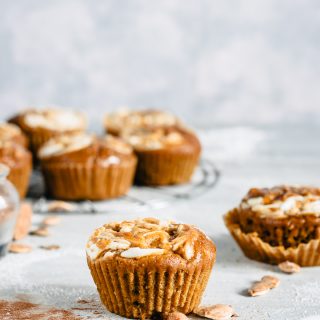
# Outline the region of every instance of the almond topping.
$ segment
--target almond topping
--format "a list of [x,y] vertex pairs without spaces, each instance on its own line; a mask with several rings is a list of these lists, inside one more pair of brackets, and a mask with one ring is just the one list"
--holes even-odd
[[58,216],[49,216],[45,218],[42,223],[44,225],[50,226],[59,224],[61,220],[62,219]]
[[19,243],[12,243],[9,247],[9,252],[14,253],[28,253],[32,251],[32,247],[30,245]]
[[287,261],[280,263],[278,266],[279,268],[282,272],[290,274],[300,272],[301,268],[298,264],[288,261]]
[[170,313],[167,318],[167,320],[185,320],[189,318],[184,314],[180,312],[175,311],[175,312]]
[[45,237],[49,236],[49,232],[47,228],[45,227],[41,227],[37,229],[30,232],[30,235]]
[[197,307],[193,312],[198,315],[204,317],[215,320],[226,320],[231,319],[234,317],[238,317],[238,316],[233,309],[231,305],[221,304],[217,304],[215,305],[209,306]]

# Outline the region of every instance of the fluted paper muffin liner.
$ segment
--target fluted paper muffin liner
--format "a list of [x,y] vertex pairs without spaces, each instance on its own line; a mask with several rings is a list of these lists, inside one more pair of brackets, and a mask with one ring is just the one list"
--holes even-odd
[[128,161],[120,165],[101,166],[97,164],[67,163],[48,164],[42,163],[41,166],[46,186],[46,190],[48,194],[55,198],[67,200],[79,200],[83,199],[98,200],[113,198],[120,196],[126,193],[132,185],[136,166],[136,161],[133,157],[132,161]]
[[138,158],[138,165],[135,180],[138,184],[149,185],[164,185],[181,184],[186,183],[190,180],[199,160],[200,150],[193,153],[184,154],[165,152],[140,151],[136,151]]
[[268,243],[263,241],[256,233],[243,233],[238,222],[237,213],[237,208],[228,212],[224,217],[225,223],[231,234],[247,257],[251,259],[272,264],[278,264],[284,261],[290,261],[296,263],[301,266],[316,266],[320,265],[320,240],[316,239],[312,240],[307,243],[300,243],[297,247],[285,248],[282,246],[272,246]]
[[208,281],[213,264],[213,261],[201,261],[197,264],[193,264],[191,267],[167,266],[152,265],[147,263],[139,263],[131,259],[126,259],[119,257],[111,257],[100,259],[93,261],[87,256],[88,265],[97,288],[102,302],[109,311],[128,318],[133,318],[146,319],[158,316],[164,317],[169,313],[175,311],[179,311],[185,314],[192,312],[194,308],[198,306]]

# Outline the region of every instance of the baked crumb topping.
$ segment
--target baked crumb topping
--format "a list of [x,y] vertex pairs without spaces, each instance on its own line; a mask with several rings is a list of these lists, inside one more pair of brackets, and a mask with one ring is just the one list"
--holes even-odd
[[183,143],[185,139],[179,130],[174,128],[153,128],[155,129],[147,128],[141,128],[133,130],[128,130],[123,132],[122,136],[126,142],[133,146],[133,148],[138,149],[143,149],[154,150],[161,149],[167,147],[179,145]]
[[86,251],[89,257],[93,260],[102,257],[107,257],[117,255],[126,258],[138,258],[151,255],[160,255],[168,253],[174,253],[179,255],[184,259],[189,260],[193,258],[195,253],[194,244],[201,233],[195,228],[186,224],[178,224],[171,221],[166,222],[153,218],[146,218],[130,221],[117,222],[106,224],[100,228],[96,229],[90,238],[86,247]]
[[292,215],[307,215],[309,214],[319,216],[320,214],[320,189],[311,187],[282,186],[278,186],[271,188],[251,188],[248,193],[242,201],[239,207],[244,210],[249,209],[262,215],[263,216],[284,217]]
[[132,111],[124,109],[113,113],[107,114],[104,121],[107,128],[115,129],[121,131],[125,128],[154,127],[170,126],[174,125],[178,123],[177,117],[169,113],[163,111],[157,110],[146,110]]
[[39,110],[31,109],[33,110],[28,110],[23,113],[23,120],[26,125],[32,128],[38,127],[55,131],[64,131],[83,130],[86,125],[86,121],[83,115],[80,113],[72,111],[59,109],[47,109]]
[[21,129],[17,126],[13,124],[7,123],[1,123],[0,126],[0,140],[4,141],[12,139],[14,137],[21,135],[22,133]]

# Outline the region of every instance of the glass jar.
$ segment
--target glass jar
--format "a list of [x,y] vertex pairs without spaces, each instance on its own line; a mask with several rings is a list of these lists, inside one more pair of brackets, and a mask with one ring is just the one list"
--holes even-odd
[[17,192],[15,188],[7,179],[9,173],[9,169],[5,164],[0,163],[0,257],[5,255],[12,240],[19,209],[19,197]]

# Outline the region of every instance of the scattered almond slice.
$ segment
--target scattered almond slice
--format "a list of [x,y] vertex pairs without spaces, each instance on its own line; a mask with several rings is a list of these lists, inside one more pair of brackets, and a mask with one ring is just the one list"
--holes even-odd
[[32,247],[30,245],[19,243],[12,243],[9,247],[9,252],[14,253],[28,253],[32,251]]
[[233,309],[231,305],[221,304],[215,304],[217,305],[198,307],[192,312],[202,317],[204,317],[215,320],[226,320],[231,319],[238,316]]
[[51,215],[53,216],[49,216],[45,218],[42,222],[43,225],[50,226],[56,225],[60,223],[61,219],[59,216],[55,216]]
[[270,291],[270,287],[266,282],[262,282],[262,281],[260,282],[256,282],[248,291],[249,295],[253,297],[263,295],[269,292]]
[[50,212],[70,212],[75,211],[76,207],[76,206],[70,203],[63,201],[54,201],[49,204],[48,203],[47,211]]
[[49,236],[49,232],[47,228],[45,227],[41,227],[37,229],[30,232],[30,235],[45,237]]
[[293,262],[287,261],[280,263],[278,266],[281,271],[285,273],[291,274],[300,272],[301,268],[299,265]]
[[167,320],[186,320],[189,318],[186,315],[180,312],[175,311],[175,312],[170,313],[167,318]]
[[280,285],[280,280],[276,277],[269,275],[262,277],[261,282],[266,283],[270,288],[271,289],[278,287],[279,283]]
[[42,249],[52,251],[52,250],[56,250],[60,249],[60,246],[58,245],[43,245],[39,247]]

